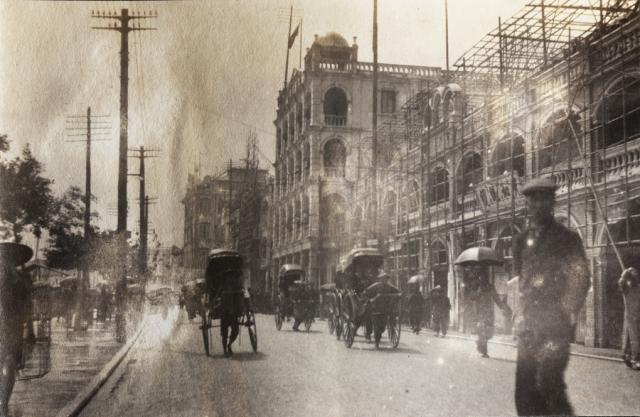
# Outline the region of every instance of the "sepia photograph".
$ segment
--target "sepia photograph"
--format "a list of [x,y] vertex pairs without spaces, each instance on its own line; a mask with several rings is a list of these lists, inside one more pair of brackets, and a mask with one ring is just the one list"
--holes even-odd
[[0,417],[406,417],[441,416],[640,415],[640,0],[208,0],[112,1],[0,0]]

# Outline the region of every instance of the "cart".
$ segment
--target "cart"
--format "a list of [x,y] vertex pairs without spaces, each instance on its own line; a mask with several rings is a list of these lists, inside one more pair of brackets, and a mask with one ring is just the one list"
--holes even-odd
[[240,328],[244,327],[248,333],[253,352],[257,352],[258,346],[258,339],[255,313],[251,303],[250,291],[242,285],[242,271],[243,261],[242,257],[237,251],[229,249],[215,249],[209,254],[205,277],[205,288],[201,311],[202,323],[200,327],[202,333],[205,352],[209,356],[211,352],[212,329],[222,327],[224,319],[231,317]]

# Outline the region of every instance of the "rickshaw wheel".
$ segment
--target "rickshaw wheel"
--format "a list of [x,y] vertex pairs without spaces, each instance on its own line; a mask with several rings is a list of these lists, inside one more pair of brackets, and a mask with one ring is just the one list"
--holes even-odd
[[211,355],[210,354],[210,336],[211,322],[211,318],[208,312],[204,312],[202,319],[202,323],[201,327],[204,345],[205,351],[207,356]]
[[276,307],[276,312],[275,310],[274,316],[276,327],[277,330],[280,331],[282,327],[283,320],[281,314],[280,316],[280,311],[279,307]]
[[329,334],[332,335],[333,335],[336,330],[336,324],[333,316],[331,316],[327,319]]
[[258,346],[258,342],[257,329],[255,315],[253,311],[252,311],[247,314],[246,321],[247,319],[247,323],[246,323],[251,345],[254,353],[257,352]]
[[391,316],[387,325],[387,331],[390,343],[394,349],[398,347],[400,339],[401,329],[401,324],[400,317]]
[[344,335],[344,341],[345,345],[347,348],[351,348],[353,344],[355,336],[355,327],[353,323],[349,322],[347,322],[346,324],[345,322]]
[[341,318],[339,317],[341,316],[336,316],[338,317],[334,317],[335,325],[335,329],[336,339],[339,340],[343,334],[343,323]]

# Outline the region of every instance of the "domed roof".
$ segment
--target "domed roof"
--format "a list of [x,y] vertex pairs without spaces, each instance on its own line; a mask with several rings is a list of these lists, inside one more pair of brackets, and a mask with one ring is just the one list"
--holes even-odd
[[343,36],[336,32],[330,32],[323,36],[318,38],[315,42],[324,47],[349,47],[348,43]]

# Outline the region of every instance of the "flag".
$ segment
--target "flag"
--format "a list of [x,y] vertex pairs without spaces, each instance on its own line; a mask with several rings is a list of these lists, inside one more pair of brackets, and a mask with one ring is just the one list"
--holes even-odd
[[290,49],[293,45],[298,34],[299,27],[299,23],[289,37],[288,42],[288,49]]

